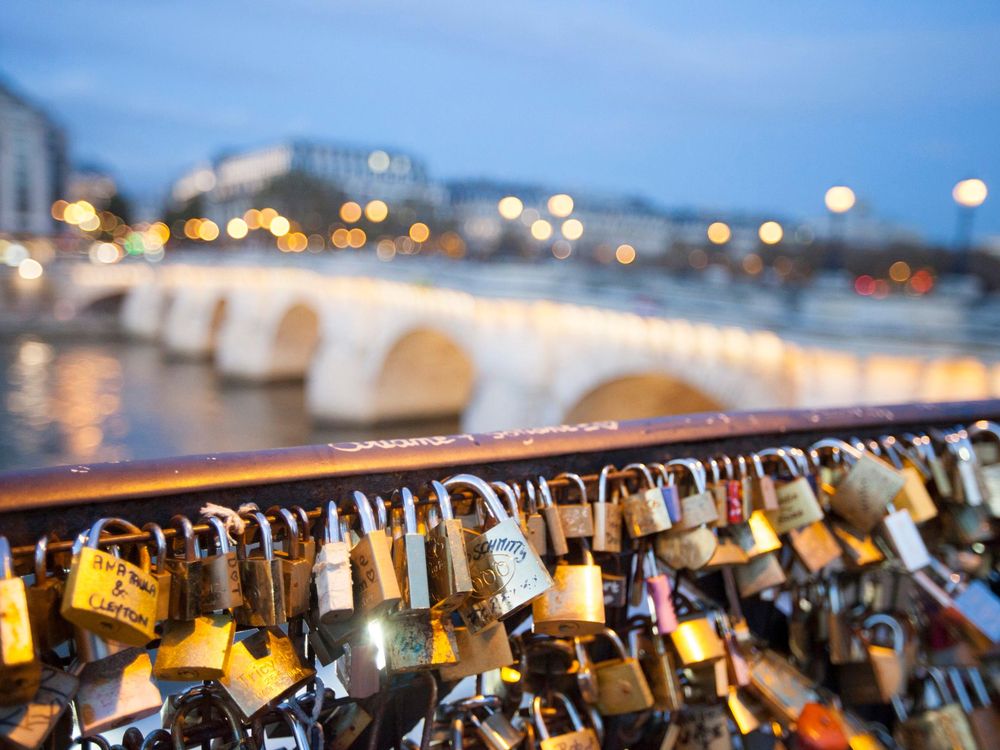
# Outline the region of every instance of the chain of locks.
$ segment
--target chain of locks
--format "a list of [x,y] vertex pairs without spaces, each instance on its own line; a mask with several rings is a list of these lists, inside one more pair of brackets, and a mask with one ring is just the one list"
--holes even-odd
[[[1000,688],[994,657],[1000,633],[992,544],[1000,506],[1000,427],[981,421],[967,428],[857,440],[823,439],[811,446],[603,468],[595,477],[567,474],[506,484],[464,473],[371,501],[360,491],[310,512],[296,506],[206,516],[197,523],[176,515],[167,529],[114,518],[98,520],[69,546],[43,537],[32,550],[12,550],[0,536],[0,747],[19,749],[93,744],[126,748],[253,748],[285,745],[340,750],[362,742],[375,746],[574,750],[603,747],[700,748],[993,748],[1000,744],[1000,724],[990,696]],[[142,734],[133,724],[158,713],[160,727]],[[419,740],[402,737],[422,717]]]

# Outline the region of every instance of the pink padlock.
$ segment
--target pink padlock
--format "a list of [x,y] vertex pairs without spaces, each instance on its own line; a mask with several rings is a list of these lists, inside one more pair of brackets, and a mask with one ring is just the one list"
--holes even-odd
[[646,553],[644,560],[645,585],[651,614],[658,631],[662,635],[668,634],[676,630],[678,623],[672,600],[672,593],[668,577],[659,570],[653,550],[649,549]]

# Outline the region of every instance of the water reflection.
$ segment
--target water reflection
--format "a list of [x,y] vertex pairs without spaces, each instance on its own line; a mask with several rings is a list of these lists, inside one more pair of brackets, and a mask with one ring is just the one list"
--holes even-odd
[[125,342],[44,340],[33,336],[0,341],[0,397],[5,408],[0,414],[0,470],[225,451],[250,450],[316,443],[456,432],[457,420],[367,428],[314,425],[305,412],[303,386],[292,382],[262,387],[221,382],[208,362],[167,360],[157,346]]

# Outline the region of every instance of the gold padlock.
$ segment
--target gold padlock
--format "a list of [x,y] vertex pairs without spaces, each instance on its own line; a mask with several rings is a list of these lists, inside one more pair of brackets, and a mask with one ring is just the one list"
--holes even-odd
[[41,747],[60,721],[77,690],[79,682],[76,677],[47,664],[42,664],[40,686],[35,695],[27,702],[20,705],[0,708],[0,747],[16,750],[36,750]]
[[606,623],[602,571],[601,567],[595,564],[591,552],[581,539],[583,557],[582,564],[570,564],[563,560],[556,565],[553,572],[554,586],[534,600],[532,604],[533,632],[565,637],[601,633]]
[[0,536],[0,706],[24,704],[31,700],[39,689],[41,677],[41,666],[34,642],[29,614],[26,587],[23,580],[15,574],[10,546],[5,536]]
[[407,610],[390,615],[383,619],[384,649],[387,670],[391,674],[425,671],[456,665],[459,660],[455,636],[450,622],[435,615],[430,610]]
[[621,640],[613,630],[606,628],[600,636],[610,640],[618,656],[595,663],[593,669],[597,681],[598,697],[596,704],[598,711],[603,715],[616,715],[646,710],[652,706],[654,701],[652,693],[638,660],[627,653]]
[[661,488],[656,485],[650,470],[645,464],[635,463],[624,466],[623,471],[636,470],[645,481],[645,486],[640,488],[637,492],[629,494],[622,503],[623,518],[625,527],[632,538],[640,538],[669,530],[672,525]]
[[455,627],[454,632],[458,661],[453,665],[443,665],[439,671],[442,680],[449,682],[509,666],[515,662],[506,629],[501,622],[474,634],[464,627]]
[[703,665],[724,658],[726,654],[725,645],[718,633],[714,619],[706,612],[698,612],[687,616],[679,622],[676,629],[670,633],[670,638],[683,666],[692,667]]
[[544,715],[542,696],[536,695],[533,699],[530,712],[536,731],[541,750],[599,750],[601,745],[596,732],[593,728],[585,726],[578,712],[566,695],[560,692],[555,692],[552,697],[561,704],[571,724],[571,730],[551,737]]
[[435,480],[431,484],[435,494],[439,518],[427,533],[427,560],[430,591],[434,611],[443,614],[454,611],[468,598],[473,589],[466,548],[465,533],[460,520],[455,518],[449,494],[442,484]]
[[[586,487],[581,477],[576,474],[564,473],[559,475],[557,479],[566,479],[576,486],[579,495],[578,502],[560,502],[559,497],[555,498],[555,506],[558,510],[562,528],[567,539],[578,538],[591,538],[594,533],[594,526],[593,509],[587,499]],[[539,488],[544,497],[549,495],[549,489],[544,477],[539,477]]]
[[80,726],[81,736],[88,737],[134,723],[159,711],[162,705],[162,697],[152,678],[152,666],[148,652],[134,646],[109,657],[84,665],[79,674],[79,688],[75,698],[76,715]]
[[235,623],[229,611],[198,616],[192,620],[168,620],[165,625],[153,672],[157,679],[172,681],[194,681],[219,679],[226,673],[234,641]]
[[154,638],[158,603],[158,588],[155,578],[150,571],[150,554],[145,546],[139,546],[139,565],[135,564],[98,549],[101,531],[108,526],[115,526],[129,533],[141,533],[137,527],[121,519],[101,519],[94,524],[88,532],[79,536],[73,544],[73,558],[60,611],[64,618],[75,625],[92,631],[103,637],[135,646],[144,646]]
[[623,519],[621,506],[618,502],[618,492],[613,493],[609,499],[607,482],[611,473],[617,471],[613,465],[607,465],[602,468],[599,476],[598,489],[598,497],[593,508],[594,525],[592,547],[595,552],[620,553],[622,548],[622,541]]
[[[356,599],[360,610],[368,616],[377,617],[399,603],[402,597],[400,587],[394,571],[389,538],[384,531],[379,530],[376,525],[372,507],[364,493],[355,490],[352,497],[360,524],[362,536],[352,549],[350,555],[354,568],[353,581],[356,591]],[[375,507],[382,507],[381,502]]]
[[262,628],[233,646],[228,671],[218,682],[233,701],[245,719],[252,719],[270,705],[295,692],[315,675],[315,670],[303,665],[290,639],[279,628]]
[[26,590],[28,610],[35,646],[39,653],[55,649],[72,637],[72,627],[59,613],[60,605],[64,589],[64,582],[61,569],[57,575],[49,575],[47,567],[49,535],[43,535],[36,544],[34,558],[35,581]]

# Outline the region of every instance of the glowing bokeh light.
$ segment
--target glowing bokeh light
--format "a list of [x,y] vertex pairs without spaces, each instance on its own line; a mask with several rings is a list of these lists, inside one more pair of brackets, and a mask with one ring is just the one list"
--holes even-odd
[[430,237],[430,232],[428,226],[422,222],[416,222],[410,226],[409,233],[408,231],[409,236],[414,242],[421,243],[425,242]]
[[348,243],[351,248],[360,248],[364,246],[367,240],[366,232],[359,228],[352,228],[348,234]]
[[550,223],[543,219],[536,219],[531,225],[530,230],[533,237],[537,240],[544,241],[550,238],[552,234],[552,227]]
[[389,156],[385,151],[379,150],[371,152],[368,158],[368,165],[370,170],[374,173],[382,173],[389,169],[391,161]]
[[334,231],[331,236],[331,241],[336,248],[343,249],[349,246],[350,240],[350,232],[345,228],[341,227]]
[[35,280],[40,278],[44,272],[42,265],[36,260],[30,257],[21,260],[17,267],[19,278],[26,280]]
[[562,239],[554,242],[552,246],[551,251],[554,257],[559,260],[564,260],[570,257],[572,253],[572,245],[566,240]]
[[856,198],[854,191],[850,187],[839,185],[831,187],[826,191],[824,199],[826,207],[830,212],[840,214],[850,211],[855,206]]
[[584,234],[584,227],[581,221],[577,219],[568,219],[562,223],[561,230],[562,235],[568,240],[577,240]]
[[759,226],[758,235],[762,243],[769,245],[773,245],[778,243],[782,240],[784,232],[780,224],[775,221],[766,221]]
[[615,258],[618,263],[624,265],[628,265],[635,261],[637,254],[633,246],[626,244],[620,244],[615,251]]
[[889,275],[892,280],[898,283],[904,283],[911,277],[911,269],[908,263],[902,260],[900,260],[893,263],[889,269]]
[[362,215],[362,207],[356,202],[352,201],[348,201],[341,206],[339,214],[341,219],[347,223],[353,223],[358,221]]
[[256,209],[249,209],[244,214],[243,218],[249,230],[255,230],[261,228],[261,212]]
[[502,218],[509,220],[517,219],[521,214],[523,210],[523,204],[521,200],[515,196],[507,196],[498,201],[498,211]]
[[237,217],[233,217],[227,224],[226,230],[228,235],[234,239],[241,239],[246,237],[249,231],[248,223],[244,219]]
[[560,218],[568,217],[573,212],[574,204],[572,197],[566,194],[557,194],[552,196],[548,199],[547,206],[549,213],[554,216]]
[[365,207],[365,215],[368,220],[374,223],[379,223],[383,221],[388,217],[389,209],[387,205],[384,201],[376,199],[369,202]]
[[763,262],[760,256],[755,253],[750,253],[743,258],[742,263],[743,270],[749,275],[754,276],[759,274],[763,269]]
[[710,224],[707,229],[707,237],[711,243],[719,245],[724,244],[731,239],[731,229],[725,222],[717,221]]
[[220,231],[218,226],[214,221],[207,219],[203,219],[198,228],[198,236],[201,240],[210,242],[218,238]]
[[973,178],[960,181],[954,187],[952,193],[954,201],[965,208],[975,208],[981,205],[986,199],[988,195],[988,190],[985,182],[980,179]]
[[291,227],[289,220],[282,216],[278,215],[271,220],[268,227],[270,232],[276,237],[282,237],[290,231]]

